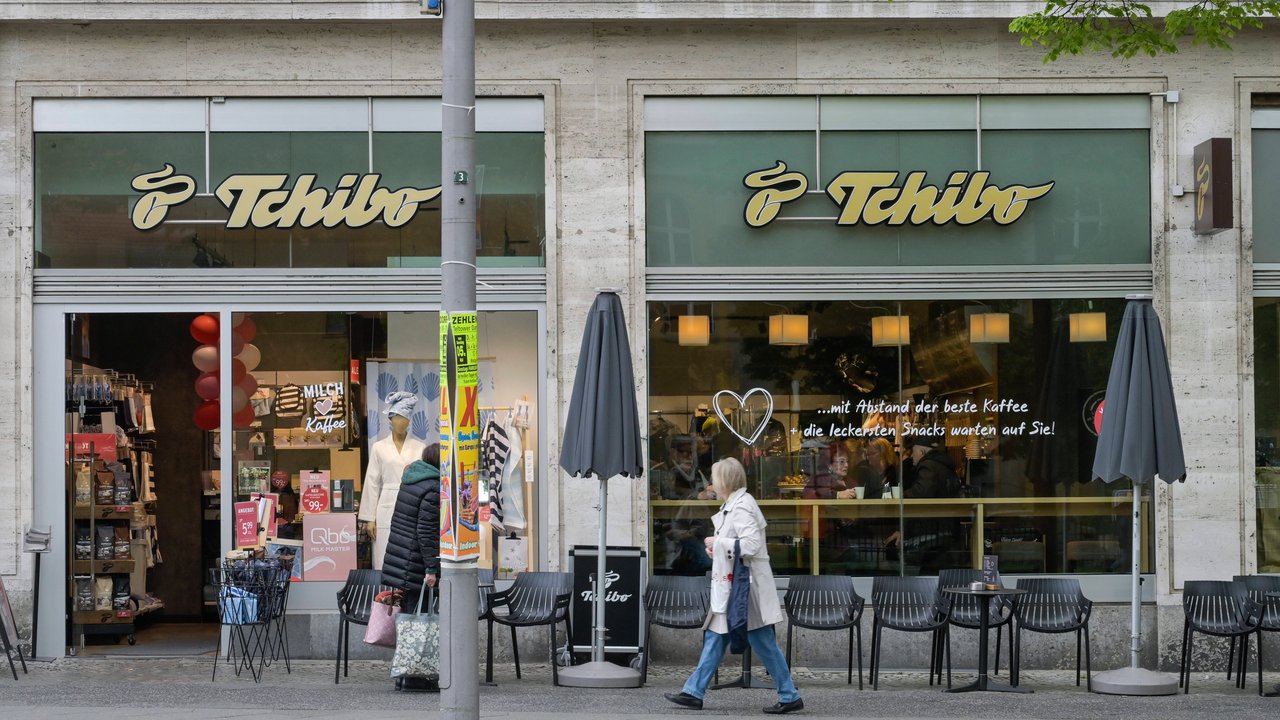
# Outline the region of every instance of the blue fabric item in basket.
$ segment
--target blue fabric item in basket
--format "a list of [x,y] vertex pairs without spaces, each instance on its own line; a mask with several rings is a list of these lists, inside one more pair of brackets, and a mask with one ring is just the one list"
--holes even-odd
[[242,588],[231,586],[223,587],[219,598],[222,611],[222,624],[229,625],[236,625],[253,624],[258,622],[258,596]]

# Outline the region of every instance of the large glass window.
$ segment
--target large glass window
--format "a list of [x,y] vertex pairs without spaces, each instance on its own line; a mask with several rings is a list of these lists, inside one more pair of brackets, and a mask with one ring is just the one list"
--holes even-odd
[[1258,572],[1280,572],[1280,453],[1277,449],[1277,440],[1280,436],[1280,298],[1256,298],[1254,302],[1254,389],[1257,537]]
[[[707,571],[702,543],[717,503],[708,489],[712,462],[725,457],[738,458],[748,470],[749,487],[767,517],[770,558],[778,573],[931,574],[942,568],[977,566],[983,554],[999,555],[1005,573],[1126,573],[1129,567],[1129,490],[1089,481],[1099,409],[1123,306],[1122,300],[1006,300],[649,303],[649,442],[653,564],[656,572],[697,575]],[[1143,516],[1143,563],[1149,569],[1150,504]]]
[[[130,131],[146,127],[143,101],[109,101],[101,128],[92,120],[95,107],[53,102],[38,117],[35,145],[35,205],[36,265],[41,268],[276,268],[435,267],[440,263],[441,237],[438,200],[421,204],[410,221],[393,228],[380,219],[354,229],[347,224],[227,229],[228,210],[213,193],[230,176],[286,174],[283,190],[295,187],[301,174],[315,174],[310,187],[338,194],[343,176],[379,173],[378,187],[389,190],[434,188],[441,184],[439,109],[425,99],[231,99],[210,105],[212,120],[198,121],[205,132]],[[476,135],[476,176],[468,179],[477,194],[477,258],[481,267],[542,266],[545,237],[545,151],[539,102],[510,99],[487,103],[480,100],[481,124]],[[142,195],[130,186],[136,176],[161,170],[167,164],[195,181],[195,196],[170,208],[163,223],[144,232],[135,227],[130,215]]]
[[[1108,264],[1150,263],[1150,100],[1144,96],[939,97],[652,98],[646,103],[645,175],[647,264],[652,267],[961,266]],[[859,177],[860,188],[904,189],[909,173],[924,172],[922,195],[917,188],[901,193],[923,207],[941,206],[954,173],[986,172],[985,187],[1054,185],[1045,195],[1029,201],[1020,217],[1005,225],[986,219],[967,225],[918,221],[836,224],[842,212],[829,188],[844,173],[888,174],[891,180]],[[781,163],[807,180],[806,193],[782,199],[776,218],[759,227],[746,221],[760,186],[746,187],[743,178]],[[891,198],[872,195],[866,208],[888,208]],[[977,186],[955,196],[959,204],[983,190]]]

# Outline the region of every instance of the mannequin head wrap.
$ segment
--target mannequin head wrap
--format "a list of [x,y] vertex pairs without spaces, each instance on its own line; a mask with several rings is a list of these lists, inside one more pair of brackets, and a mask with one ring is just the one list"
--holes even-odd
[[417,403],[418,399],[416,394],[402,391],[397,391],[389,394],[384,400],[388,406],[386,413],[388,417],[397,415],[408,418]]

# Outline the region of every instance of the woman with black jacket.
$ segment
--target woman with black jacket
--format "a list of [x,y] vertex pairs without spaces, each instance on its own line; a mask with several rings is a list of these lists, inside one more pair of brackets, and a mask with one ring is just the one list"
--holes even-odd
[[[440,446],[437,442],[424,448],[421,460],[415,461],[405,468],[390,524],[388,540],[382,570],[384,583],[403,591],[402,609],[406,612],[413,612],[417,605],[424,581],[429,587],[434,587],[440,572],[439,553],[440,513]],[[397,681],[397,689],[432,689],[433,683],[417,678],[410,678],[404,683]]]

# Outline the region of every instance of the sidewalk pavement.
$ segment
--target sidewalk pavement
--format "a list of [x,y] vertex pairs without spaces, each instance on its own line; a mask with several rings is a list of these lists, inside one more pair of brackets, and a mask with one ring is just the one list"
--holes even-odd
[[[281,662],[266,669],[259,685],[246,674],[237,678],[227,664],[219,666],[217,682],[211,682],[212,658],[166,658],[82,657],[28,663],[31,673],[14,682],[0,662],[0,715],[8,717],[110,720],[265,718],[325,718],[362,717],[368,720],[439,718],[439,695],[394,692],[385,662],[351,662],[350,676],[335,686],[332,662],[295,661],[289,674]],[[974,719],[1105,718],[1177,720],[1212,716],[1259,717],[1280,710],[1280,698],[1259,698],[1254,674],[1247,690],[1237,690],[1222,672],[1194,674],[1191,695],[1145,698],[1096,695],[1074,685],[1074,671],[1024,671],[1021,686],[1036,690],[1030,695],[979,693],[948,695],[929,685],[924,672],[882,671],[879,692],[845,684],[845,670],[797,667],[794,674],[807,707],[797,718],[945,718]],[[496,687],[481,687],[480,717],[543,720],[571,718],[616,718],[620,720],[714,716],[762,716],[761,709],[777,699],[770,690],[733,688],[709,692],[702,713],[679,708],[662,699],[663,691],[678,691],[690,667],[651,666],[648,686],[642,689],[600,690],[552,687],[549,665],[522,664],[523,679],[517,680],[510,662],[495,668]],[[721,670],[722,681],[737,677],[731,656]],[[954,672],[953,682],[957,686],[971,682],[974,672]],[[1266,677],[1266,689],[1273,689],[1277,676]]]

